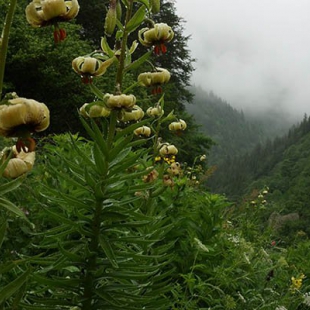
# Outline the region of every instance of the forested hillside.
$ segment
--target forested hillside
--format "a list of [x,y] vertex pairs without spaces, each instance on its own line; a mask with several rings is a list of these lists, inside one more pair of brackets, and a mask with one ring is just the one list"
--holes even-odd
[[252,151],[240,156],[230,158],[221,165],[209,180],[209,184],[213,190],[223,193],[232,198],[239,198],[246,194],[250,193],[252,189],[268,186],[272,194],[276,201],[281,202],[281,208],[302,209],[309,199],[309,184],[310,154],[310,118],[305,115],[303,121],[298,125],[292,127],[286,135],[277,138],[272,141],[270,140],[263,144],[258,144]]
[[230,160],[232,157],[240,155],[252,150],[258,143],[262,143],[277,136],[285,133],[292,123],[282,117],[281,112],[277,117],[269,113],[257,115],[253,114],[249,115],[244,113],[234,108],[227,102],[212,92],[208,92],[198,87],[191,87],[194,97],[193,104],[187,104],[187,109],[194,117],[197,123],[201,125],[201,130],[215,141],[216,145],[211,149],[209,163],[219,165],[224,160]]

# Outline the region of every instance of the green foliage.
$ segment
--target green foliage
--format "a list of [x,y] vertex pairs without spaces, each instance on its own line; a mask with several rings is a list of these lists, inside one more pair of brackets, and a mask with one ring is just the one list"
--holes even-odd
[[[105,93],[134,93],[144,108],[158,104],[166,111],[165,115],[138,121],[122,122],[121,114],[131,109],[115,107],[108,118],[79,118],[83,135],[70,133],[48,135],[38,143],[36,167],[28,175],[11,181],[0,179],[0,243],[1,247],[0,282],[0,309],[68,309],[72,310],[127,309],[187,309],[282,309],[296,309],[308,307],[305,302],[309,288],[308,276],[310,271],[307,266],[309,242],[305,233],[300,232],[296,237],[294,246],[289,246],[264,224],[271,195],[265,189],[236,206],[230,203],[223,196],[206,192],[202,183],[210,175],[201,157],[213,142],[199,133],[191,117],[186,114],[180,100],[191,97],[185,88],[192,67],[189,53],[183,44],[171,71],[181,64],[175,80],[168,84],[164,95],[150,96],[135,83],[138,68],[144,71],[147,61],[165,62],[173,53],[153,59],[150,52],[140,54],[135,58],[127,51],[128,35],[144,23],[144,17],[149,15],[149,0],[130,1],[122,0],[123,8],[127,10],[126,19],[117,20],[116,43],[121,49],[116,61],[116,72],[107,72],[102,81],[90,85],[92,107],[106,105]],[[79,48],[79,35],[74,31],[83,31],[79,26],[72,25],[67,28],[73,38],[55,46],[51,43],[49,29],[30,29],[36,36],[25,30],[21,4],[17,11],[17,20],[12,32],[12,46],[9,63],[10,73],[6,89],[12,87],[38,99],[50,96],[51,106],[57,91],[63,99],[66,94],[59,91],[65,85],[73,103],[83,104],[84,88],[71,84],[69,55],[91,45],[84,41]],[[308,171],[307,158],[309,146],[307,142],[308,120],[292,135],[299,135],[302,147],[298,145],[286,149],[283,162],[276,171],[290,181],[288,190],[296,190],[294,198],[306,195],[302,185],[307,182]],[[155,18],[159,23],[164,15],[174,25],[180,42],[182,27],[178,28],[180,21],[173,13],[173,3],[164,1],[162,13]],[[29,70],[30,77],[38,76],[42,91],[29,89],[33,80],[26,81],[27,85],[18,84],[16,62],[22,70]],[[166,131],[167,123],[180,117],[186,120],[188,127],[194,127],[185,134]],[[182,163],[175,163],[174,156],[165,156],[160,151],[160,143],[174,142],[180,150],[178,158]],[[134,136],[134,130],[143,125],[149,125],[153,133],[150,137]],[[277,197],[286,194],[277,187]],[[96,52],[92,56],[102,59],[103,54]],[[306,159],[298,164],[301,151]],[[38,70],[31,65],[35,58],[38,64]],[[11,157],[0,166],[1,173]],[[21,42],[25,50],[21,51],[17,48]],[[262,172],[251,161],[252,168]],[[303,167],[302,178],[296,181]],[[26,42],[32,40],[33,44],[28,47]],[[263,147],[258,147],[260,153],[264,153]],[[58,107],[59,114],[65,110]]]

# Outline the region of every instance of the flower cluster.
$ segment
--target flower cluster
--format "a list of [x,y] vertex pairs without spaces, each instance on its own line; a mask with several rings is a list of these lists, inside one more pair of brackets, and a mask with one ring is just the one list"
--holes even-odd
[[295,290],[300,290],[301,287],[303,282],[303,279],[305,279],[305,275],[303,274],[302,273],[299,277],[295,278],[296,277],[291,277],[291,283],[290,290],[293,292],[297,291]]
[[264,189],[259,192],[259,194],[258,194],[256,199],[251,201],[251,205],[256,206],[256,205],[260,205],[261,207],[267,204],[267,200],[265,198],[266,196],[269,192],[269,187],[265,187]]

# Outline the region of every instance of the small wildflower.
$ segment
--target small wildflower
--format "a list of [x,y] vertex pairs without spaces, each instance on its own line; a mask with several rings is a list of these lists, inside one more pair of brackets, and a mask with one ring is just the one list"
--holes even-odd
[[176,162],[173,162],[167,170],[167,172],[171,175],[175,176],[180,174],[182,170],[181,171],[181,167],[180,163]]
[[196,243],[197,247],[201,250],[205,252],[209,252],[209,250],[198,238],[194,238],[194,240]]
[[172,178],[168,175],[164,175],[163,178],[163,183],[165,186],[173,188],[174,186],[174,182]]
[[293,291],[298,290],[301,288],[303,279],[305,278],[305,275],[303,274],[302,273],[299,277],[295,278],[296,277],[291,277],[291,285],[290,289]]
[[303,297],[304,297],[303,304],[308,305],[306,306],[310,307],[310,293],[308,292],[306,293],[305,293]]
[[158,162],[162,160],[162,157],[160,156],[156,156],[155,158],[155,162]]
[[205,154],[200,157],[200,161],[205,161],[207,157]]

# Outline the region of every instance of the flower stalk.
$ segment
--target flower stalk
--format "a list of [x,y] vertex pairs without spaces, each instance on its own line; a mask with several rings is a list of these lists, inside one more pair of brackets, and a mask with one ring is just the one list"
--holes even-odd
[[16,6],[17,0],[10,0],[9,8],[6,17],[5,22],[3,28],[0,44],[0,101],[2,97],[3,86],[4,76],[4,75],[6,59],[8,47],[9,36],[12,23],[15,10]]
[[130,21],[132,15],[133,5],[133,0],[129,0],[128,7],[126,13],[125,26],[121,44],[121,52],[119,58],[119,63],[117,72],[116,77],[116,93],[121,93],[123,79],[124,73],[125,63],[126,53],[126,49],[128,38],[129,33],[127,29],[128,22]]

